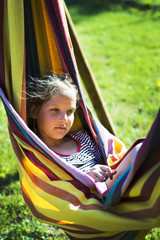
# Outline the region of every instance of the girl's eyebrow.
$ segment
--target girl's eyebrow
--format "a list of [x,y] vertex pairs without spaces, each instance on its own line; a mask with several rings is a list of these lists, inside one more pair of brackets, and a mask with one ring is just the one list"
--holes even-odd
[[59,106],[59,104],[50,103],[49,106]]
[[[49,107],[54,107],[52,106],[57,107],[61,105],[56,104],[50,104]],[[69,107],[69,109],[75,110],[77,109],[73,107]]]

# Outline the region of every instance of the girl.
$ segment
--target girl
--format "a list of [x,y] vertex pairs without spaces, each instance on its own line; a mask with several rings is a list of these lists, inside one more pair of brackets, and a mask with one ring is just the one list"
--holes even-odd
[[28,122],[29,126],[42,140],[49,148],[59,155],[66,161],[72,164],[89,175],[94,181],[104,181],[108,178],[112,179],[114,174],[116,174],[116,170],[112,170],[110,167],[103,165],[99,164],[102,159],[101,151],[86,130],[83,130],[74,132],[70,132],[74,119],[74,114],[76,110],[78,99],[79,101],[78,91],[76,87],[72,82],[70,78],[66,75],[54,75],[46,77],[42,79],[35,78],[31,78],[27,87],[27,98],[28,116],[29,114]]

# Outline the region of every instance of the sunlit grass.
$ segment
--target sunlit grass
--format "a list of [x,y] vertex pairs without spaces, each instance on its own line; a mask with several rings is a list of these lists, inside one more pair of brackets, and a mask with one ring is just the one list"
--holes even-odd
[[159,107],[160,97],[159,91],[160,89],[160,44],[158,40],[158,37],[160,33],[160,24],[157,20],[139,12],[133,13],[123,12],[104,12],[100,13],[96,16],[90,16],[87,20],[84,28],[80,21],[76,21],[75,27],[86,55],[89,61],[96,78],[107,107],[110,113],[119,136],[125,143],[128,147],[135,139],[146,135],[155,117]]

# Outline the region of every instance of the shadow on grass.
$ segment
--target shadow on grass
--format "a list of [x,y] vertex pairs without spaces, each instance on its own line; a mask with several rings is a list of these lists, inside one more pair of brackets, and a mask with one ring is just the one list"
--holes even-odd
[[11,173],[6,174],[5,178],[0,177],[0,194],[6,187],[7,186],[11,184],[11,183],[16,181],[19,180],[19,174],[20,173],[16,172],[13,174],[9,174]]
[[78,8],[79,14],[86,15],[94,15],[104,11],[116,11],[121,9],[125,9],[126,10],[132,7],[132,8],[136,8],[137,10],[144,11],[150,10],[154,12],[156,11],[160,11],[160,6],[158,3],[157,5],[148,3],[141,3],[135,0],[93,0],[65,0],[67,7],[73,6],[77,6]]

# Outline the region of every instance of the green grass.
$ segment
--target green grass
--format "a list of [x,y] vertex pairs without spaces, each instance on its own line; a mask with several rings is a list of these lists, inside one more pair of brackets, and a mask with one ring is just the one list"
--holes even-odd
[[[128,147],[138,138],[146,135],[155,117],[159,107],[160,97],[160,44],[159,40],[160,30],[160,11],[140,11],[134,7],[130,8],[124,9],[114,1],[109,2],[101,0],[75,1],[66,1],[81,43],[97,80],[100,90],[111,116],[119,137]],[[60,230],[39,222],[34,219],[24,202],[21,193],[19,178],[16,163],[16,159],[11,146],[7,130],[7,123],[4,109],[0,101],[0,157],[1,155],[0,167],[0,240],[9,239],[27,240],[34,239],[67,239],[62,230]],[[160,239],[160,230],[157,228],[145,237],[147,240]],[[87,94],[84,88],[84,93],[88,104],[92,107]],[[160,4],[160,1],[149,1],[152,4]],[[147,3],[148,1],[142,1]]]
[[85,53],[89,61],[98,83],[100,90],[118,133],[118,135],[125,143],[128,147],[135,139],[146,135],[155,117],[159,107],[160,97],[159,93],[160,87],[160,45],[159,41],[160,27],[159,16],[153,16],[149,13],[143,13],[133,10],[129,13],[125,11],[115,12],[102,12],[97,15],[90,15],[85,23],[85,16],[80,20],[78,15],[78,21],[77,18],[76,7],[71,8],[71,14],[74,13],[77,32]]

